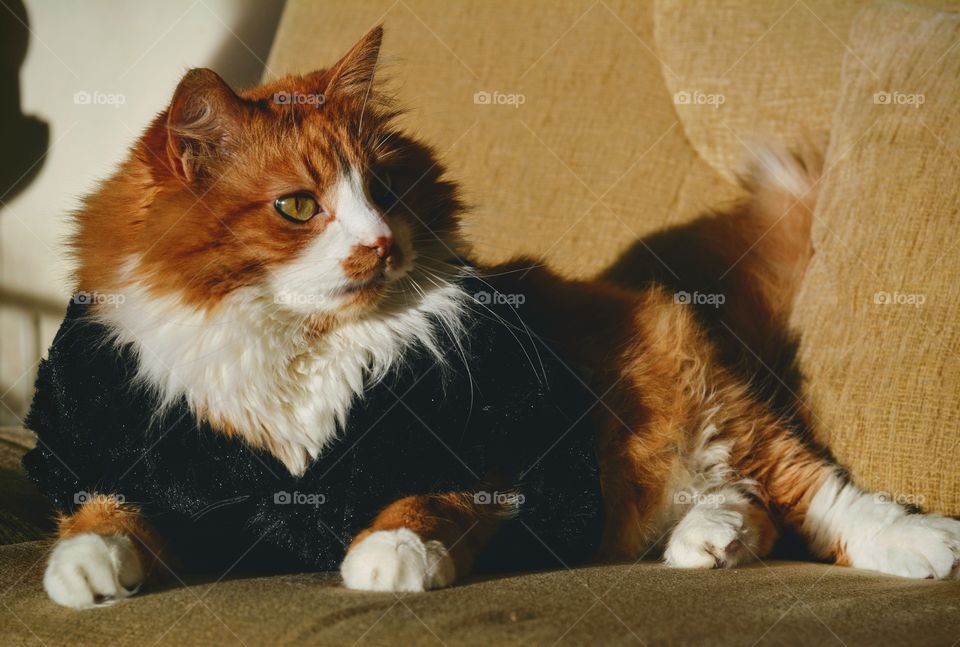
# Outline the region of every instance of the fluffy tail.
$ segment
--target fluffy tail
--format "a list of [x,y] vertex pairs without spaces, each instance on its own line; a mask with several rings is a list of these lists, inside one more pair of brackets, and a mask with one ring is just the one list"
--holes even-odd
[[753,146],[741,182],[746,191],[745,199],[731,210],[704,216],[682,226],[664,230],[639,242],[603,275],[607,281],[629,288],[640,288],[652,282],[663,284],[690,301],[704,324],[713,332],[729,360],[736,362],[744,358],[770,364],[788,343],[787,326],[793,303],[812,255],[811,226],[816,202],[820,165],[817,154],[791,155],[780,148],[768,144]]
[[746,172],[741,181],[749,196],[742,215],[734,222],[736,233],[728,243],[729,251],[743,250],[727,272],[734,279],[752,287],[758,307],[772,320],[782,323],[789,316],[793,302],[814,250],[811,237],[812,221],[818,195],[820,161],[813,153],[802,156],[789,154],[785,150],[769,145],[752,148]]
[[715,312],[712,327],[728,362],[738,367],[765,399],[783,416],[794,417],[801,427],[808,427],[802,397],[802,377],[796,365],[796,338],[788,326],[794,302],[814,251],[811,230],[818,194],[820,163],[817,154],[792,155],[774,145],[754,146],[741,182],[747,192],[746,200],[731,213],[717,216],[706,223],[702,231],[708,246],[720,254],[725,268],[720,276],[719,289],[727,298],[723,308]]

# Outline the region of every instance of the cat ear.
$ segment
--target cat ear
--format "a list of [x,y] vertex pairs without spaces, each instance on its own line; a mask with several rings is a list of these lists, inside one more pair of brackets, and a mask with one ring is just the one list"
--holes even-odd
[[243,102],[217,74],[210,69],[198,68],[188,71],[177,86],[167,114],[167,153],[171,168],[184,181],[191,182],[204,173],[205,164],[213,158],[217,157],[236,135],[241,123],[243,111]]
[[325,75],[329,79],[326,85],[325,94],[345,96],[350,95],[363,97],[368,93],[374,78],[383,36],[383,28],[381,24],[372,29],[355,44]]

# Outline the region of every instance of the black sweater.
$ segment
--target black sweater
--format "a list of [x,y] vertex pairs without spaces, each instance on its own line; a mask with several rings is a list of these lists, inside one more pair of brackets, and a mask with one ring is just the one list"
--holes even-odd
[[[579,379],[534,332],[525,330],[533,305],[487,304],[506,324],[475,303],[464,342],[472,380],[451,340],[447,339],[450,368],[444,368],[422,348],[415,348],[381,381],[356,400],[336,442],[297,478],[271,455],[209,428],[194,417],[184,401],[158,415],[157,399],[149,390],[132,382],[136,360],[131,350],[106,341],[109,333],[89,316],[85,305],[72,304],[39,373],[27,426],[38,434],[38,446],[23,458],[27,473],[60,511],[69,513],[93,493],[118,495],[141,506],[181,559],[194,568],[224,568],[245,555],[245,566],[273,569],[337,569],[349,541],[384,507],[402,496],[468,489],[490,473],[508,476],[522,500],[518,515],[505,523],[479,561],[478,569],[533,569],[586,561],[598,548],[603,512],[590,411],[595,401]],[[493,292],[488,285],[466,278],[464,287],[470,294]]]

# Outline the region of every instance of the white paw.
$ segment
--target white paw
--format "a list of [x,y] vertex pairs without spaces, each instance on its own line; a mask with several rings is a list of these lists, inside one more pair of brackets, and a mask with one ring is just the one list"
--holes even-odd
[[454,580],[454,564],[443,544],[438,541],[423,542],[417,534],[406,528],[394,530],[373,532],[348,552],[341,566],[341,573],[344,583],[348,588],[374,591],[417,592],[448,586]]
[[846,552],[852,566],[910,578],[945,579],[957,578],[960,573],[960,521],[936,515],[911,514],[898,517],[888,524],[881,526],[876,532],[857,537],[855,541],[847,541]]
[[92,533],[84,533],[59,541],[52,552],[43,578],[44,588],[52,600],[61,605],[73,608],[86,608],[115,601],[132,595],[144,581],[144,575],[140,559],[129,537],[121,535],[100,535]]
[[753,554],[745,547],[744,517],[740,512],[722,508],[694,507],[684,516],[671,533],[663,558],[669,566],[681,568],[699,568],[703,569],[729,567],[752,560]]

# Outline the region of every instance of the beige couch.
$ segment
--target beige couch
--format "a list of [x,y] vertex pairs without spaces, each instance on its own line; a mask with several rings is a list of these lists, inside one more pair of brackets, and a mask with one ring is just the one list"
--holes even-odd
[[[377,21],[386,23],[385,70],[410,112],[408,125],[439,148],[474,206],[467,223],[477,256],[494,262],[521,253],[545,256],[552,265],[578,276],[597,275],[619,260],[644,236],[727,204],[739,195],[733,180],[746,141],[769,135],[793,145],[810,140],[825,145],[825,169],[815,227],[817,254],[794,313],[812,418],[860,483],[927,509],[960,515],[960,344],[957,236],[960,212],[960,14],[914,6],[831,1],[667,0],[643,4],[603,0],[453,3],[436,0],[290,1],[266,67],[273,76],[325,66]],[[341,590],[334,575],[251,576],[195,581],[92,612],[69,612],[46,601],[41,589],[46,511],[15,465],[30,436],[14,429],[0,438],[3,483],[0,643],[167,644],[391,644],[705,644],[952,644],[960,638],[960,582],[911,581],[827,565],[778,561],[718,572],[680,572],[649,562],[472,581],[445,591],[419,595],[368,594]]]

